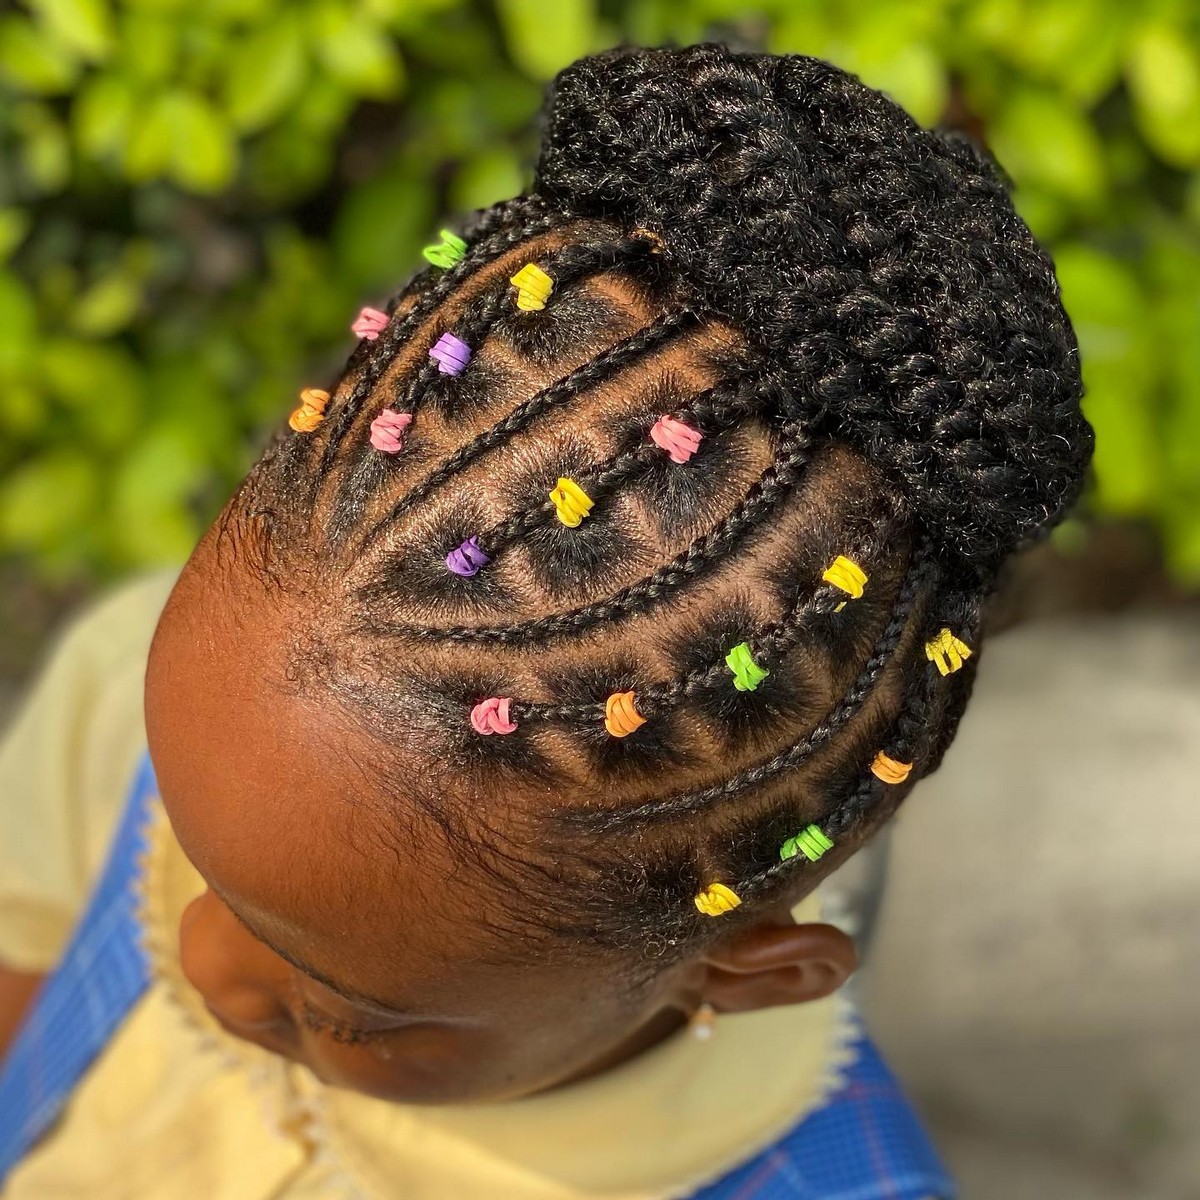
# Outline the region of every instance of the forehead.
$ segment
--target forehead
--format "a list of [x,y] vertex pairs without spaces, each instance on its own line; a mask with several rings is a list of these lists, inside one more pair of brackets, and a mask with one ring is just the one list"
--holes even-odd
[[184,572],[156,631],[146,681],[146,728],[163,798],[179,842],[202,875],[257,932],[352,990],[406,1004],[419,995],[427,1002],[450,1004],[484,972],[482,904],[445,836],[411,795],[421,764],[400,772],[389,753],[350,721],[320,687],[297,688],[288,682],[289,631],[302,616],[233,581],[217,580],[202,550]]

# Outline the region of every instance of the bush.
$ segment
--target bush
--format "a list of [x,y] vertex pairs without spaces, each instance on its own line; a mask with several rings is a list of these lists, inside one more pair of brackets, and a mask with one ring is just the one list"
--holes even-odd
[[925,124],[946,119],[987,141],[1014,179],[1019,210],[1056,256],[1067,305],[1077,325],[1098,446],[1091,510],[1152,521],[1179,579],[1200,581],[1200,41],[1195,6],[1169,0],[1134,6],[1115,0],[810,0],[747,4],[718,0],[204,0],[30,0],[0,16],[0,554],[30,559],[46,577],[95,576],[185,556],[301,383],[336,368],[351,346],[347,323],[359,304],[378,300],[402,281],[441,215],[487,204],[522,188],[533,149],[530,125],[545,80],[574,57],[626,39],[648,44],[730,37],[742,45],[825,56],[891,94]]

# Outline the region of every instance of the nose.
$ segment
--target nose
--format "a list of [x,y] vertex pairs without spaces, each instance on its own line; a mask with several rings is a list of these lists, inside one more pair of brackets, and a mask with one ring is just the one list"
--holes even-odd
[[180,925],[180,962],[184,975],[201,996],[209,1009],[230,1031],[278,1050],[280,1041],[293,1042],[297,1031],[286,1001],[290,966],[250,934],[217,895],[208,890],[190,902],[182,915]]

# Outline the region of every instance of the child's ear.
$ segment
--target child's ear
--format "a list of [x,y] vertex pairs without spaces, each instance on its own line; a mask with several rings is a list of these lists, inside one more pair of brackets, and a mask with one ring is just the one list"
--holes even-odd
[[741,1012],[820,999],[838,990],[859,965],[856,948],[850,937],[831,924],[782,924],[762,924],[750,927],[711,948],[703,957],[704,976],[701,985],[701,998],[719,1012]]

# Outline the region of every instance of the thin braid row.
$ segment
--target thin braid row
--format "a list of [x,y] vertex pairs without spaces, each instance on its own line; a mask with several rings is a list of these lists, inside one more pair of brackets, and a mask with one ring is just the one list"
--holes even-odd
[[[389,365],[423,322],[475,272],[525,240],[549,229],[561,221],[561,216],[550,210],[538,196],[524,196],[494,208],[475,229],[472,243],[460,260],[421,291],[412,307],[400,321],[394,321],[373,341],[361,341],[348,365],[348,371],[356,366],[354,359],[361,356],[366,360],[350,390],[331,421],[319,468],[320,475],[327,475],[337,458],[340,446]],[[389,304],[389,316],[395,309],[398,299]],[[427,268],[418,283],[429,278],[430,272]]]
[[562,809],[557,815],[564,824],[598,834],[620,832],[654,823],[669,821],[708,811],[716,805],[754,789],[803,764],[859,712],[897,647],[919,594],[936,578],[937,567],[925,542],[916,551],[875,649],[844,696],[822,722],[804,737],[770,759],[739,772],[719,784],[699,790],[654,799],[619,809],[594,810]]
[[405,494],[363,534],[358,550],[366,552],[402,516],[482,455],[502,445],[544,412],[575,397],[578,393],[616,376],[638,362],[646,355],[667,344],[695,323],[695,315],[687,309],[677,309],[667,313],[532,396],[500,421],[458,449],[444,462]]
[[790,426],[778,458],[762,474],[727,516],[662,567],[602,600],[545,617],[500,626],[428,626],[372,619],[368,629],[376,635],[423,641],[457,643],[491,643],[499,645],[542,645],[556,638],[586,633],[601,625],[634,616],[669,598],[675,591],[717,564],[739,538],[768,522],[794,490],[812,453],[813,442],[805,429]]
[[[811,592],[798,596],[791,608],[781,619],[767,624],[716,662],[691,671],[673,680],[638,689],[636,693],[636,713],[650,721],[705,692],[729,686],[732,678],[738,690],[751,691],[785,660],[817,619],[835,615],[848,602],[845,587],[829,581],[834,577],[828,570]],[[523,702],[510,705],[510,719],[515,722],[534,721],[586,724],[605,719],[607,703],[565,704]],[[857,552],[852,560],[838,559],[856,564],[864,560]],[[748,675],[741,665],[744,661],[750,663]],[[735,652],[744,646],[744,656]]]
[[[676,410],[668,418],[697,431],[697,440],[731,427],[740,419],[753,414],[761,408],[760,390],[746,387],[744,380],[739,379],[714,386],[697,396],[695,404]],[[643,439],[638,445],[596,465],[591,473],[574,481],[593,505],[610,496],[622,485],[634,479],[661,460],[663,449],[653,440]],[[471,538],[476,550],[492,562],[507,547],[521,540],[526,534],[554,519],[561,510],[551,498],[516,514],[489,530]]]

